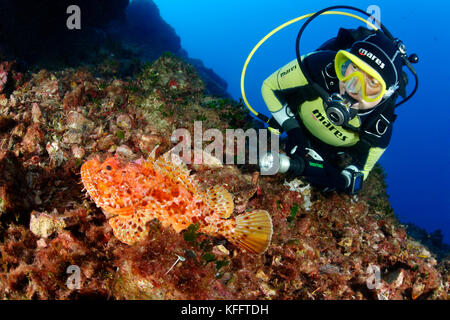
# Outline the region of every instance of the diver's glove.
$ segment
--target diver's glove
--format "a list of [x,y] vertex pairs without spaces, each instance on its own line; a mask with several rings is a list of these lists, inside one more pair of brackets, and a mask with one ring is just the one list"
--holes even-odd
[[302,129],[299,127],[295,127],[287,131],[287,140],[285,150],[288,156],[291,157],[295,155],[297,155],[303,157],[305,154],[305,146],[306,148],[304,136]]
[[345,169],[341,171],[341,175],[345,178],[346,182],[346,185],[345,190],[349,192],[351,194],[355,194],[359,192],[362,188],[364,175],[363,174],[356,166],[352,165],[350,165],[345,168]]

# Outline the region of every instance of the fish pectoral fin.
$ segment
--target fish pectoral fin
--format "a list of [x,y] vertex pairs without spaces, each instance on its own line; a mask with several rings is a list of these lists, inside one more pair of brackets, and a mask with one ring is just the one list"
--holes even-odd
[[226,236],[231,242],[251,253],[261,254],[265,252],[270,244],[273,230],[272,225],[272,220],[268,212],[264,210],[257,210],[236,216],[236,227],[230,234]]
[[116,208],[108,207],[106,206],[102,208],[105,215],[105,216],[108,220],[114,217],[119,215],[124,216],[128,216],[134,214],[134,210],[135,211],[132,207]]
[[189,224],[183,217],[179,217],[176,219],[171,218],[167,218],[167,214],[165,213],[163,209],[154,207],[151,209],[142,209],[137,212],[142,214],[146,217],[151,217],[146,221],[148,221],[156,217],[163,228],[167,228],[171,227],[178,233],[179,233],[187,228]]
[[144,214],[140,212],[135,212],[130,215],[117,215],[113,217],[108,221],[113,230],[114,235],[122,242],[130,245],[143,240],[147,237],[149,231],[146,224],[152,217]]
[[206,203],[221,217],[225,219],[229,218],[233,212],[234,208],[233,196],[222,186],[218,185],[210,188],[203,193],[203,197]]

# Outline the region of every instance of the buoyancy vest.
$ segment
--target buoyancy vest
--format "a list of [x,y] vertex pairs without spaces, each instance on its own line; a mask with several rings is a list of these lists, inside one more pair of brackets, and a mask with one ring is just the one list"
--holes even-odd
[[[311,126],[318,125],[320,121],[329,127],[329,133],[325,130],[317,137],[326,143],[335,144],[330,142],[334,137],[343,140],[342,146],[350,146],[354,145],[358,148],[366,150],[373,146],[382,147],[386,147],[389,142],[390,138],[384,135],[392,132],[390,127],[396,119],[395,108],[395,102],[399,94],[404,98],[406,94],[405,89],[407,82],[407,77],[404,72],[400,79],[399,88],[397,92],[387,99],[383,101],[367,114],[361,117],[361,122],[355,118],[351,124],[356,126],[360,130],[357,134],[348,130],[340,130],[334,126],[328,125],[324,108],[318,94],[310,84],[308,84],[290,89],[281,90],[275,93],[278,99],[289,105],[294,114],[298,114],[307,128],[317,136],[318,130],[314,130]],[[305,66],[308,70],[314,81],[330,93],[339,92],[339,81],[336,76],[334,69],[334,56],[338,50],[350,48],[353,43],[366,37],[374,31],[361,27],[357,29],[347,29],[341,28],[338,33],[337,37],[329,40],[319,47],[314,53],[307,55],[304,59]],[[305,116],[309,116],[312,111],[316,116],[318,123],[306,121]],[[301,110],[298,110],[298,106],[301,106]]]

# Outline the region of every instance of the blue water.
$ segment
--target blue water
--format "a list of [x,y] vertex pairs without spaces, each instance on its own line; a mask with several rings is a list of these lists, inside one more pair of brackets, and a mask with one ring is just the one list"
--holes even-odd
[[[397,110],[398,115],[391,144],[380,160],[387,173],[388,192],[392,206],[402,222],[413,222],[430,232],[440,228],[444,234],[444,242],[450,243],[450,144],[448,123],[450,119],[450,70],[448,57],[450,38],[446,21],[450,7],[450,3],[436,0],[422,1],[372,1],[345,1],[347,5],[353,5],[365,10],[371,5],[377,4],[381,10],[381,20],[395,36],[403,40],[409,53],[416,52],[420,58],[420,63],[415,65],[420,78],[419,92],[412,99]],[[236,99],[241,98],[240,79],[243,65],[252,48],[269,32],[283,23],[299,16],[317,11],[327,6],[342,4],[344,1],[312,1],[286,0],[275,1],[259,0],[155,0],[164,20],[170,24],[181,38],[183,48],[187,50],[190,57],[200,59],[228,82],[230,94]],[[247,97],[253,109],[269,115],[260,94],[261,82],[274,71],[295,58],[295,38],[302,23],[296,23],[270,38],[256,53],[247,70],[245,87]],[[339,27],[356,27],[361,24],[354,19],[338,16],[325,16],[313,22],[302,40],[302,53],[312,50],[329,38],[335,36]],[[410,75],[410,85],[414,82]]]

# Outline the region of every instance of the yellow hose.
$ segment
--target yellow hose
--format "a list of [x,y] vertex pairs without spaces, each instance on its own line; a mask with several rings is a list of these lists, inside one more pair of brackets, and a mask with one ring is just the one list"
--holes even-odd
[[[309,17],[315,13],[311,13],[296,18],[289,21],[281,25],[269,33],[262,39],[258,43],[253,49],[250,53],[246,60],[242,71],[241,78],[241,91],[243,100],[249,110],[258,117],[258,112],[255,111],[250,105],[246,97],[244,87],[245,75],[247,67],[254,54],[262,44],[274,34],[280,30],[294,23]],[[367,24],[376,31],[378,28],[367,20],[356,15],[350,13],[339,11],[327,11],[321,14],[341,15],[348,16],[359,20]]]

